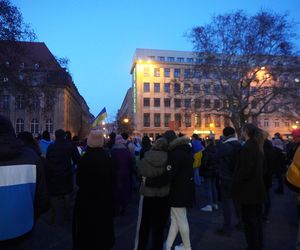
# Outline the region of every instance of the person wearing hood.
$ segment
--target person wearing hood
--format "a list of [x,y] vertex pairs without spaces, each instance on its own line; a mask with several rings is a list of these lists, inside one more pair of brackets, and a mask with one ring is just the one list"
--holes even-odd
[[27,242],[30,246],[30,233],[33,229],[37,217],[42,213],[47,211],[49,203],[43,167],[39,157],[31,148],[25,147],[21,140],[17,139],[12,125],[9,119],[0,114],[0,198],[1,202],[0,211],[0,250],[13,249],[24,244],[28,247]]
[[166,250],[170,250],[179,231],[183,244],[175,247],[176,250],[190,250],[191,248],[189,230],[189,226],[187,218],[187,208],[192,207],[194,200],[195,189],[193,177],[194,176],[193,167],[194,158],[192,148],[190,145],[190,138],[183,136],[178,138],[173,130],[169,130],[164,133],[163,137],[166,138],[169,144],[168,155],[168,161],[166,169],[166,174],[158,177],[146,178],[146,186],[158,187],[166,183],[170,183],[169,203],[171,208],[171,223],[166,243]]
[[42,137],[40,141],[39,142],[41,150],[42,156],[42,157],[46,158],[47,148],[48,150],[49,145],[51,145],[53,143],[50,138],[50,134],[47,130],[42,133]]
[[74,249],[79,250],[94,250],[98,249],[109,250],[113,247],[114,241],[113,210],[112,179],[112,168],[111,159],[103,147],[104,141],[103,133],[99,130],[92,130],[89,135],[87,141],[87,149],[85,153],[78,163],[77,181],[78,190],[75,201],[73,228],[73,239]]
[[121,215],[125,214],[127,206],[129,203],[131,196],[131,172],[133,161],[132,155],[126,146],[126,142],[121,135],[117,135],[115,139],[115,143],[112,148],[111,153],[113,168],[113,187],[114,199],[115,211],[117,215],[121,214]]
[[51,196],[51,202],[52,208],[51,219],[50,223],[56,223],[56,218],[57,212],[59,205],[62,200],[64,201],[65,215],[65,219],[68,219],[70,212],[70,195],[73,191],[73,181],[72,163],[76,164],[80,158],[78,150],[70,143],[65,140],[66,135],[64,130],[59,129],[55,131],[56,141],[48,147],[46,157],[47,162],[46,169],[46,175],[48,188]]
[[[158,188],[147,187],[144,182],[141,183],[140,192],[141,195],[140,200],[139,212],[135,245],[135,250],[143,250],[147,249],[147,243],[149,238],[149,234],[152,233],[152,245],[151,249],[159,250],[163,250],[163,242],[164,230],[169,214],[168,198],[169,190],[169,184]],[[168,147],[168,141],[164,138],[158,138],[152,146],[151,150],[146,152],[143,159],[138,163],[138,175],[145,179],[162,175],[166,170],[166,164],[168,159],[168,155],[167,151]]]

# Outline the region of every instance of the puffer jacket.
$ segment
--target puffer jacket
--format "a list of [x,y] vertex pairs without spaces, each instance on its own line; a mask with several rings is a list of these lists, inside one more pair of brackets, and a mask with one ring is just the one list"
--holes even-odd
[[[155,150],[151,150],[146,152],[144,158],[139,162],[138,167],[138,172],[139,176],[148,177],[154,177],[159,176],[165,173],[166,169],[166,164],[168,159],[168,155],[167,152]],[[140,190],[140,194],[147,197],[164,197],[168,195],[169,191],[169,185],[165,185],[161,187],[147,187],[144,182],[141,185]]]

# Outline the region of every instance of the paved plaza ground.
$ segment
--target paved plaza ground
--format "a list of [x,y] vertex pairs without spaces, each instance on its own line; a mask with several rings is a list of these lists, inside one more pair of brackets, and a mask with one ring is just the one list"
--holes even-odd
[[[202,212],[199,208],[205,204],[204,187],[197,188],[197,196],[198,204],[193,208],[188,211],[190,227],[192,247],[193,250],[237,250],[246,248],[243,232],[238,231],[234,231],[231,237],[224,237],[216,235],[215,231],[222,226],[222,215],[220,210],[208,213]],[[291,250],[295,250],[295,242],[297,227],[297,215],[294,194],[285,189],[285,195],[277,195],[272,192],[272,200],[273,204],[270,217],[270,222],[264,224],[265,249]],[[33,234],[34,240],[34,250],[72,250],[71,237],[71,222],[61,222],[56,225],[48,225],[42,217],[38,222]],[[115,218],[115,229],[116,243],[113,250],[133,250],[136,226],[138,206],[138,194],[135,193],[126,215]]]

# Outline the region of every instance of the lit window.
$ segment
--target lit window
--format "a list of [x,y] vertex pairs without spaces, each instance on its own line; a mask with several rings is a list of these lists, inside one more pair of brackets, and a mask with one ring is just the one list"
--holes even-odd
[[31,122],[31,130],[30,130],[32,134],[38,134],[39,132],[39,123],[37,119],[32,119]]
[[201,123],[200,114],[195,114],[194,119],[194,120],[195,127],[199,127],[197,128],[201,127]]
[[187,127],[191,127],[191,115],[189,114],[185,114],[185,126]]
[[16,105],[16,109],[24,109],[24,96],[20,95],[18,95],[17,94],[15,103]]
[[46,122],[46,131],[50,132],[48,133],[53,133],[53,121],[51,119],[47,119]]
[[210,114],[205,114],[205,127],[209,127],[209,125],[211,122],[211,118]]
[[181,127],[181,122],[182,118],[181,120],[181,114],[180,113],[176,113],[175,116],[175,126],[177,127]]
[[156,77],[160,77],[160,68],[154,68],[154,76]]
[[18,118],[16,121],[16,132],[17,134],[23,132],[24,130],[24,119]]
[[150,68],[148,67],[144,67],[144,77],[149,77],[150,75]]
[[215,120],[215,126],[217,127],[221,127],[221,116],[220,115],[216,115]]

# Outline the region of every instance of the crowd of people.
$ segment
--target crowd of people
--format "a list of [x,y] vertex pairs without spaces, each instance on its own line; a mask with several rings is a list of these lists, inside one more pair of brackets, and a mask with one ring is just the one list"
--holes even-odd
[[[189,207],[195,206],[198,199],[205,200],[205,206],[200,209],[204,214],[222,208],[223,226],[215,232],[221,236],[230,237],[235,228],[244,232],[248,250],[258,250],[264,247],[262,224],[268,222],[271,205],[270,189],[274,180],[277,186],[276,193],[280,194],[284,193],[284,181],[296,194],[300,192],[300,128],[292,131],[293,141],[285,141],[278,132],[271,140],[268,133],[251,124],[245,124],[239,132],[240,139],[233,127],[225,127],[221,139],[216,141],[213,136],[204,140],[194,133],[191,137],[168,130],[153,141],[147,136],[132,139],[125,133],[119,134],[111,133],[108,142],[100,130],[91,130],[86,140],[80,141],[79,137],[60,129],[55,132],[55,140],[51,141],[49,132],[44,131],[41,138],[35,139],[30,132],[23,132],[16,135],[10,120],[0,115],[0,249],[15,249],[25,240],[31,237],[31,232],[36,221],[42,213],[49,211],[49,224],[57,223],[58,208],[64,206],[64,219],[72,222],[73,250],[96,249],[108,250],[113,248],[115,240],[114,233],[114,216],[125,216],[133,191],[138,190],[140,195],[136,234],[134,245],[134,250],[146,250],[150,245],[153,250],[169,250],[173,247],[177,250],[192,250],[187,212]],[[196,197],[195,186],[204,186],[206,196]],[[179,232],[182,241],[181,245],[173,246]]]

